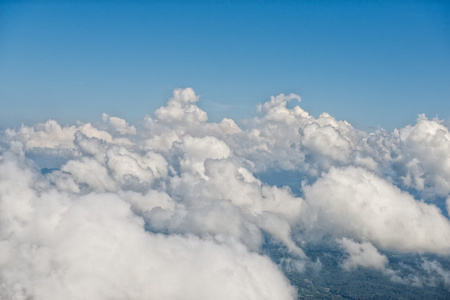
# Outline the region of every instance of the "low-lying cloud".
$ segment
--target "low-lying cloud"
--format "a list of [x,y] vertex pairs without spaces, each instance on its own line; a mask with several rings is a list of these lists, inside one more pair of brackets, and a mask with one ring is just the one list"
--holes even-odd
[[[246,128],[241,128],[230,118],[217,123],[208,122],[207,114],[197,106],[198,97],[192,89],[177,89],[166,105],[134,127],[122,119],[104,114],[99,124],[81,123],[64,127],[52,120],[36,125],[4,130],[0,135],[0,296],[13,299],[271,299],[296,299],[296,291],[284,276],[281,270],[262,250],[266,234],[285,247],[290,256],[287,260],[299,270],[312,263],[304,251],[304,245],[327,239],[348,253],[341,266],[350,272],[357,268],[371,268],[383,271],[394,280],[400,281],[382,251],[398,251],[404,253],[432,253],[442,256],[450,255],[450,222],[433,202],[450,196],[450,132],[443,122],[420,115],[416,124],[389,132],[384,130],[368,133],[355,129],[347,121],[339,121],[325,113],[315,118],[299,107],[287,108],[287,102],[294,100],[300,102],[300,97],[293,94],[274,97],[258,107],[259,117],[248,121]],[[307,180],[298,183],[299,191],[270,185],[260,180],[258,174],[280,170],[300,172]],[[423,262],[423,269],[448,285],[448,272],[436,262]]]

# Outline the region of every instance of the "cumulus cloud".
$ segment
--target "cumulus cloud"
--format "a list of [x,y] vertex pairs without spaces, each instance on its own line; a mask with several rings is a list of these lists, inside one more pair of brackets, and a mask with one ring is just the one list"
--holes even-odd
[[107,123],[112,130],[122,135],[124,135],[128,134],[132,135],[136,134],[136,129],[134,126],[130,126],[125,120],[117,117],[112,117],[104,113],[102,117],[103,122]]
[[450,135],[449,128],[444,125],[443,122],[436,118],[432,120],[427,119],[424,115],[420,115],[417,122],[414,126],[409,125],[399,131],[400,138],[403,143],[402,148],[406,167],[405,174],[402,178],[405,184],[418,190],[429,189],[436,194],[446,196],[450,191],[450,158],[449,154],[450,146]]
[[[359,131],[345,121],[340,121],[325,113],[316,118],[298,106],[288,107],[288,101],[300,101],[298,94],[279,95],[258,106],[259,116],[247,122],[245,129],[229,118],[217,123],[208,122],[208,114],[197,106],[199,98],[191,88],[176,90],[167,104],[135,126],[120,118],[103,114],[101,123],[80,123],[63,127],[54,120],[0,132],[0,283],[0,297],[15,299],[81,298],[98,299],[212,299],[294,299],[296,292],[274,263],[261,251],[267,235],[282,246],[288,255],[279,264],[286,269],[304,270],[306,265],[313,265],[302,248],[308,243],[329,237],[347,253],[343,268],[350,271],[360,267],[381,270],[393,279],[403,280],[396,272],[386,267],[389,260],[378,249],[415,253],[431,252],[440,255],[450,255],[450,222],[435,205],[416,199],[405,190],[415,190],[428,201],[435,196],[449,197],[450,173],[448,169],[450,148],[450,131],[442,121],[420,116],[416,124],[390,132],[382,130],[371,133]],[[302,196],[294,195],[289,187],[272,186],[258,179],[260,172],[287,170],[301,173],[308,180],[298,184]],[[447,272],[436,263],[424,263],[423,270],[445,281]]]
[[31,150],[35,148],[48,148],[53,149],[57,148],[66,149],[70,149],[74,148],[73,142],[75,132],[79,131],[89,137],[95,137],[108,142],[112,141],[112,137],[110,133],[98,129],[94,127],[89,123],[63,127],[53,120],[48,120],[47,122],[38,124],[36,126],[30,127],[23,125],[17,131],[9,129],[6,130],[4,135],[6,139],[11,140],[19,141],[23,143],[26,150]]
[[450,254],[450,222],[436,206],[415,200],[412,196],[367,170],[360,168],[348,167],[346,168],[333,168],[312,185],[304,187],[304,197],[309,206],[308,222],[314,222],[316,227],[323,228],[327,233],[331,233],[337,237],[348,237],[360,241],[367,240],[380,247],[393,250],[429,252],[444,254]]
[[134,214],[129,204],[116,194],[106,193],[92,193],[82,196],[61,192],[41,182],[42,177],[12,158],[2,157],[0,171],[0,188],[2,231],[2,241],[0,245],[0,276],[2,280],[0,291],[2,297],[17,299],[33,298],[38,299],[60,298],[69,299],[147,299],[152,298],[177,299],[181,298],[194,299],[293,299],[295,292],[278,269],[268,258],[253,252],[231,239],[203,239],[190,235],[185,236],[153,234],[145,231],[143,219]]
[[358,243],[350,239],[343,238],[337,241],[348,255],[342,265],[343,268],[349,271],[356,268],[360,266],[363,267],[378,269],[382,270],[385,269],[388,260],[386,256],[379,253],[377,249],[370,243],[366,242]]

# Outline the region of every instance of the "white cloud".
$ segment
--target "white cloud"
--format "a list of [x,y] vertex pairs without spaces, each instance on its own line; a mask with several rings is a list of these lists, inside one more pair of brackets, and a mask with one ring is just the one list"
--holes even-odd
[[155,113],[155,115],[159,121],[165,124],[175,125],[182,126],[190,126],[194,124],[206,122],[207,120],[207,114],[195,105],[199,98],[191,88],[187,88],[185,89],[178,89],[174,91],[173,96],[168,102],[167,106],[159,108]]
[[116,117],[112,117],[104,113],[102,117],[103,122],[107,123],[113,131],[117,132],[122,135],[124,135],[128,134],[132,135],[136,134],[136,129],[135,127],[130,125],[123,119]]
[[40,191],[36,188],[42,178],[14,160],[3,158],[0,170],[0,204],[2,208],[0,218],[2,224],[0,250],[0,276],[2,280],[0,296],[15,299],[29,298],[38,299],[147,299],[155,297],[159,299],[246,299],[294,299],[295,291],[274,264],[266,257],[248,251],[246,247],[232,240],[206,240],[190,235],[185,236],[152,234],[145,231],[143,220],[134,214],[127,203],[118,196],[110,193],[91,193],[85,196],[74,196],[59,192],[48,186],[42,186]]
[[[441,255],[450,255],[450,223],[437,207],[415,199],[401,188],[413,188],[429,199],[437,194],[448,198],[450,191],[450,136],[448,128],[439,120],[429,120],[421,116],[414,125],[389,132],[381,130],[370,134],[356,130],[347,122],[337,120],[325,112],[316,119],[298,106],[289,109],[287,102],[301,98],[294,94],[282,94],[259,106],[260,116],[249,121],[243,130],[230,118],[217,123],[208,122],[207,114],[196,105],[199,98],[192,89],[176,89],[172,98],[151,117],[147,116],[139,126],[132,126],[122,119],[104,114],[102,123],[96,125],[79,123],[64,127],[52,120],[33,126],[23,126],[17,130],[8,129],[0,133],[0,232],[2,239],[0,246],[0,297],[47,299],[49,298],[132,299],[155,297],[163,299],[275,299],[293,299],[296,293],[272,261],[260,254],[265,234],[286,246],[290,257],[281,260],[282,265],[300,271],[310,262],[302,250],[303,245],[313,240],[317,242],[322,236],[333,237],[348,255],[342,266],[349,270],[359,267],[375,268],[402,282],[414,282],[387,268],[387,259],[376,248],[410,252],[432,252]],[[256,171],[295,170],[309,179],[302,184],[303,197],[295,197],[289,188],[271,186],[259,180]],[[433,263],[424,265],[424,270],[445,281],[447,272]],[[44,175],[35,171],[52,159],[59,169]]]
[[17,140],[22,142],[27,150],[30,150],[34,148],[60,148],[65,149],[74,147],[73,142],[76,131],[79,131],[89,137],[95,137],[108,142],[112,142],[112,137],[110,133],[98,129],[94,127],[89,123],[85,124],[78,124],[74,126],[61,127],[55,120],[49,120],[44,123],[40,123],[33,127],[30,127],[22,125],[18,131],[7,129],[5,133],[6,138],[10,140]]
[[207,159],[221,159],[229,157],[231,153],[230,148],[223,142],[214,137],[207,136],[202,138],[195,138],[189,135],[183,136],[182,142],[174,146],[181,152],[180,165],[183,171],[188,171],[197,174],[205,178],[205,168],[204,164]]
[[370,172],[361,168],[348,167],[344,169],[333,168],[326,174],[312,185],[304,187],[304,197],[309,207],[304,218],[337,237],[347,237],[357,240],[367,240],[379,247],[403,251],[431,252],[445,254],[450,254],[450,222],[436,206],[417,201],[410,195]]
[[403,178],[405,184],[418,190],[429,189],[430,191],[439,195],[445,196],[450,193],[450,133],[449,128],[444,125],[439,119],[428,120],[424,115],[420,115],[415,126],[408,125],[400,130],[400,138],[403,142],[402,147],[404,159],[406,166],[406,174]]
[[384,270],[388,261],[387,257],[379,253],[377,249],[370,243],[366,242],[358,243],[350,239],[342,238],[337,241],[345,251],[348,255],[342,265],[343,268],[349,271],[359,267],[373,268],[375,269]]

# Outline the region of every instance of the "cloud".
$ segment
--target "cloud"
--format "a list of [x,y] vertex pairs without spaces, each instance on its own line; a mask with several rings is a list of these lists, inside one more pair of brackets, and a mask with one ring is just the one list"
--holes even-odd
[[35,148],[48,148],[53,149],[57,148],[64,149],[71,149],[75,146],[73,144],[75,132],[79,131],[89,137],[95,137],[108,142],[112,141],[112,137],[110,133],[98,129],[94,127],[89,123],[85,124],[80,124],[72,126],[63,127],[53,120],[49,120],[44,123],[40,123],[33,127],[30,127],[22,125],[19,130],[15,131],[8,128],[5,132],[5,138],[9,140],[16,140],[22,142],[24,145],[26,150],[31,150]]
[[128,134],[132,135],[136,134],[136,129],[134,126],[130,126],[125,120],[117,117],[111,117],[108,115],[104,113],[102,117],[103,122],[107,123],[112,130],[122,135],[124,135]]
[[366,242],[358,243],[350,239],[343,238],[336,241],[344,250],[348,255],[348,256],[343,263],[342,266],[345,270],[349,271],[361,266],[362,267],[384,270],[388,261],[387,257],[379,253],[377,249],[370,243]]
[[450,150],[450,130],[438,119],[429,120],[424,115],[420,115],[415,126],[409,125],[401,129],[399,133],[403,144],[404,160],[406,163],[406,173],[402,178],[406,186],[412,187],[418,190],[422,190],[426,189],[431,192],[445,197],[450,191],[450,158],[448,154]]
[[[381,130],[371,133],[359,131],[345,121],[338,121],[325,112],[316,119],[298,106],[288,107],[288,101],[301,101],[296,94],[275,96],[258,107],[259,116],[247,122],[243,129],[230,119],[209,123],[207,113],[196,106],[199,98],[191,88],[176,90],[167,104],[135,126],[122,119],[104,114],[101,122],[64,126],[52,121],[0,132],[0,274],[0,297],[16,299],[80,298],[99,299],[136,299],[154,297],[164,299],[295,299],[295,291],[273,261],[262,254],[267,237],[280,245],[287,256],[279,260],[283,268],[301,271],[313,264],[302,249],[309,243],[321,243],[323,239],[339,245],[348,254],[342,266],[349,271],[359,268],[373,268],[400,282],[414,282],[387,267],[388,259],[376,249],[415,253],[431,252],[445,257],[450,254],[450,222],[437,207],[429,203],[435,196],[450,197],[450,173],[449,169],[450,131],[441,121],[420,116],[416,123],[390,132]],[[300,173],[307,181],[297,183],[301,196],[294,195],[289,187],[272,186],[260,180],[260,172],[288,170]],[[422,270],[445,282],[447,272],[439,265],[425,262]],[[416,190],[426,201],[417,200],[405,190]]]
[[436,280],[438,282],[443,282],[446,287],[450,289],[450,271],[445,270],[440,263],[435,260],[431,261],[424,259],[422,263],[422,267],[431,277],[428,278],[428,281],[432,283],[429,284],[435,284]]
[[298,170],[312,177],[318,177],[323,171],[327,171],[332,165],[350,165],[355,163],[368,165],[375,164],[374,160],[361,153],[360,148],[366,134],[355,129],[347,121],[338,121],[326,113],[321,114],[319,118],[315,118],[299,107],[288,108],[286,104],[294,99],[300,102],[300,97],[294,94],[286,95],[282,94],[257,107],[261,116],[252,120],[250,128],[246,132],[245,136],[235,135],[230,139],[226,139],[236,153],[254,163],[254,171],[263,171],[269,169]]
[[403,251],[431,252],[443,254],[450,254],[450,221],[442,215],[440,209],[433,205],[416,200],[410,195],[365,169],[352,167],[345,168],[333,168],[312,185],[304,187],[304,198],[309,207],[307,219],[316,226],[337,237],[346,237],[361,241],[367,240],[381,248]]
[[205,168],[204,164],[207,159],[223,159],[229,157],[231,153],[230,148],[223,142],[214,137],[209,136],[201,138],[195,138],[187,135],[183,137],[182,143],[178,143],[175,147],[182,153],[182,158],[180,161],[180,166],[182,170],[197,174],[205,178]]
[[188,128],[192,125],[200,123],[206,122],[208,118],[206,112],[202,111],[195,103],[198,101],[199,97],[195,94],[194,90],[190,88],[184,89],[178,89],[174,91],[173,98],[169,99],[166,107],[162,107],[156,110],[155,114],[156,118],[166,124],[182,126],[186,126]]
[[2,224],[0,250],[0,274],[2,281],[0,292],[3,298],[21,299],[31,297],[35,299],[59,298],[64,299],[147,299],[156,297],[162,299],[243,299],[294,299],[295,291],[277,268],[268,258],[253,252],[231,239],[203,239],[190,235],[183,236],[154,234],[144,230],[144,220],[134,214],[129,204],[116,194],[106,193],[91,193],[79,196],[58,191],[50,186],[42,185],[42,177],[12,158],[3,157],[0,166],[0,196],[2,209],[1,220]]
[[409,285],[416,287],[435,287],[441,285],[450,291],[450,271],[446,270],[436,259],[430,260],[425,258],[421,258],[419,262],[413,267],[404,265],[402,267],[410,271],[405,274],[399,270],[395,270],[387,268],[383,271],[393,282]]

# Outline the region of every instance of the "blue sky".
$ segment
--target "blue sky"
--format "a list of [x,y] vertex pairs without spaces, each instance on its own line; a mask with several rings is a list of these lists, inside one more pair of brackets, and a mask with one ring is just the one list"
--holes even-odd
[[161,1],[150,2],[90,1],[44,1],[36,4],[29,1],[3,1],[0,6],[0,128],[15,127],[22,123],[31,124],[53,118],[63,123],[99,121],[103,112],[124,118],[134,123],[164,104],[176,87],[193,87],[201,97],[200,105],[215,122],[226,116],[238,120],[256,115],[256,105],[280,93],[297,93],[303,98],[301,107],[316,116],[325,111],[338,119],[345,119],[361,130],[382,127],[390,130],[413,122],[420,112],[450,121],[450,5],[443,1],[362,1],[282,1],[246,2],[230,1],[201,2]]

